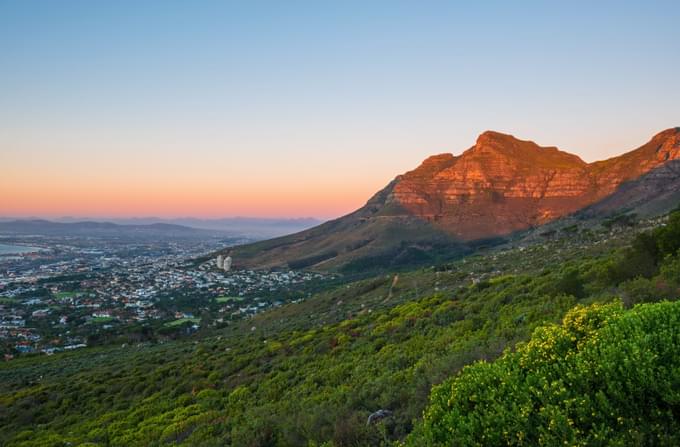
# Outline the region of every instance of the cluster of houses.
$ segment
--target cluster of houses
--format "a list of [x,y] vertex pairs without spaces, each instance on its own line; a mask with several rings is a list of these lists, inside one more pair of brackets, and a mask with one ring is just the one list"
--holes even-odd
[[[211,304],[217,322],[247,317],[273,306],[283,305],[284,300],[275,298],[280,290],[288,290],[305,282],[325,278],[322,274],[299,271],[273,271],[231,270],[231,257],[220,256],[196,267],[190,260],[168,257],[145,263],[121,262],[107,269],[94,269],[75,281],[16,282],[0,290],[0,344],[7,346],[13,342],[17,352],[39,352],[47,348],[50,353],[83,343],[67,343],[64,335],[71,331],[90,332],[148,320],[170,322],[187,318],[187,308],[173,308],[173,297],[188,297],[190,305],[201,311]],[[58,338],[64,340],[61,346],[51,342]],[[237,298],[227,302],[219,298]]]

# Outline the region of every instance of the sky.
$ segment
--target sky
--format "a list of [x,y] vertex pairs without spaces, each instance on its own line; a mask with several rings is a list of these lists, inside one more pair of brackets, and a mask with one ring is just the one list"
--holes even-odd
[[478,134],[490,128],[578,154],[586,161],[604,159],[638,147],[662,129],[680,125],[680,1],[568,1],[514,2],[362,1],[68,1],[0,0],[0,216],[175,217],[335,217],[356,209],[394,177],[417,166],[426,156],[444,152],[457,154],[473,145]]

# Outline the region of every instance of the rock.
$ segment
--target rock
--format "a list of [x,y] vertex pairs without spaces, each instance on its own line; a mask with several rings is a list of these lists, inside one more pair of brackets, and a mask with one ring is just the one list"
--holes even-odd
[[[575,155],[489,130],[481,134],[474,145],[460,155],[442,154],[429,157],[416,169],[399,176],[368,200],[365,205],[352,213],[299,233],[225,250],[224,255],[234,256],[236,268],[306,268],[331,271],[355,264],[355,269],[368,268],[377,263],[398,265],[402,260],[425,259],[430,252],[446,253],[452,257],[466,254],[474,245],[467,242],[504,236],[544,224],[556,219],[598,205],[596,212],[612,212],[628,209],[632,200],[651,215],[674,208],[680,195],[680,166],[673,165],[680,162],[680,128],[672,128],[659,133],[641,147],[618,157],[588,164]],[[606,205],[599,206],[606,199]]]
[[383,419],[392,415],[392,411],[384,409],[381,409],[371,414],[370,414],[367,420],[367,426],[372,425],[370,424],[376,423]]
[[397,204],[409,213],[432,222],[438,227],[464,240],[471,240],[503,235],[542,224],[574,212],[594,203],[613,193],[622,183],[635,179],[671,160],[680,158],[680,129],[674,128],[659,133],[643,146],[622,156],[589,164],[574,155],[561,151],[554,147],[541,147],[530,141],[519,140],[509,135],[488,131],[479,136],[475,145],[457,157],[448,153],[429,157],[416,169],[398,177],[387,202]]

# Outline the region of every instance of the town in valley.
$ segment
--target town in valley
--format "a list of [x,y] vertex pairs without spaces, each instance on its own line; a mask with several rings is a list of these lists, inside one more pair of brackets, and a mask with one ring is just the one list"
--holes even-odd
[[263,271],[231,269],[231,258],[212,254],[226,246],[250,241],[244,237],[226,238],[210,234],[203,237],[173,238],[156,235],[152,237],[129,237],[123,232],[117,237],[58,235],[0,235],[0,244],[7,248],[0,256],[0,350],[6,360],[25,354],[51,354],[99,344],[155,341],[188,335],[208,327],[216,327],[249,317],[266,309],[306,298],[315,285],[328,280],[331,275],[302,271]]

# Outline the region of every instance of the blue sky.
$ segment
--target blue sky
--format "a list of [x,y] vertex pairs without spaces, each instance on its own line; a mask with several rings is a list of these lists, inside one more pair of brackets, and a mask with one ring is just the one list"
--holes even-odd
[[[33,192],[57,185],[52,202],[73,200],[64,214],[105,213],[84,199],[81,210],[76,192],[95,182],[101,199],[115,210],[124,202],[127,189],[147,192],[146,199],[164,202],[156,211],[176,215],[312,215],[328,218],[354,209],[394,176],[417,165],[425,156],[442,152],[458,153],[472,145],[478,133],[490,128],[572,152],[589,161],[609,157],[643,144],[657,131],[680,124],[678,80],[680,69],[680,2],[328,2],[18,1],[0,1],[0,158],[5,176],[0,182],[0,193],[12,190],[30,202]],[[163,190],[176,197],[186,191],[212,197],[201,209],[188,206],[190,194],[178,201],[176,210]],[[47,213],[37,201],[15,212]],[[141,213],[143,205],[128,212]]]

